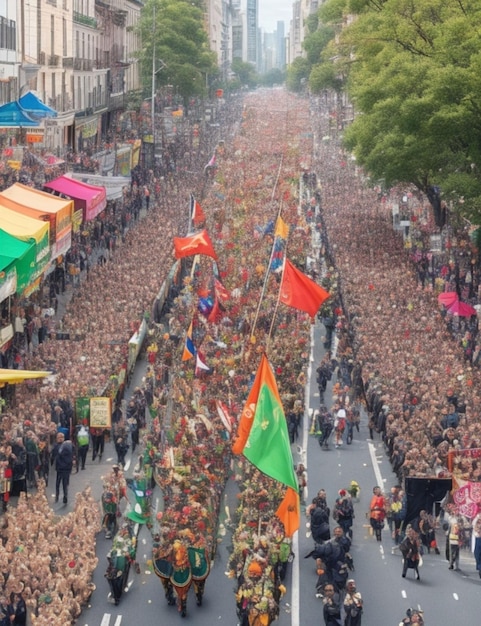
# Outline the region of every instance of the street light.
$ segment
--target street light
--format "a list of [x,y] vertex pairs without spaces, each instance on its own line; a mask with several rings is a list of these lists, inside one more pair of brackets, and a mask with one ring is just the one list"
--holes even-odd
[[154,2],[153,7],[153,32],[152,41],[153,45],[152,66],[151,102],[151,117],[152,139],[152,167],[155,162],[155,90],[155,77],[158,72],[167,67],[164,61],[160,60],[160,67],[156,68],[157,63],[156,56],[156,7]]

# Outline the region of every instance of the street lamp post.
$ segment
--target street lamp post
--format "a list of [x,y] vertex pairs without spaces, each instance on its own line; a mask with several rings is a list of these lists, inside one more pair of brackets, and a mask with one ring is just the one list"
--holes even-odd
[[153,153],[155,156],[155,87],[156,65],[156,43],[155,39],[156,35],[156,7],[154,2],[153,7],[153,39],[152,72],[151,97],[151,116]]
[[155,164],[155,96],[156,92],[155,85],[155,79],[158,72],[167,67],[166,63],[159,58],[160,65],[157,69],[156,46],[156,7],[153,3],[153,29],[152,42],[153,44],[152,61],[151,96],[151,116],[152,138],[152,168]]

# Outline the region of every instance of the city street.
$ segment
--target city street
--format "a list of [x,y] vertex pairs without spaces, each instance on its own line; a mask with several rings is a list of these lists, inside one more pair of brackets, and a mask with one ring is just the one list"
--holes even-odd
[[[385,528],[381,545],[372,537],[366,516],[373,486],[380,483],[386,491],[396,482],[378,438],[370,441],[365,415],[358,434],[355,430],[353,443],[337,449],[332,445],[328,451],[321,450],[316,437],[308,434],[310,424],[304,423],[299,440],[292,446],[295,463],[307,454],[309,500],[321,488],[326,489],[331,510],[339,488],[346,488],[354,478],[361,487],[359,501],[355,502],[355,514],[352,553],[356,570],[350,574],[356,581],[364,600],[363,625],[368,626],[397,626],[410,606],[424,609],[426,624],[449,625],[462,617],[464,623],[475,624],[481,595],[481,584],[470,549],[461,550],[460,571],[449,571],[444,555],[444,533],[439,529],[437,537],[441,555],[425,554],[419,583],[410,571],[405,579],[401,578],[402,563],[399,552],[392,554],[393,542]],[[175,607],[168,606],[159,580],[151,570],[148,562],[151,557],[151,535],[144,527],[139,536],[138,560],[141,567],[140,576],[131,570],[128,592],[124,594],[118,606],[114,606],[108,599],[109,587],[103,575],[106,567],[106,555],[111,543],[100,534],[98,542],[99,565],[93,578],[97,588],[91,599],[90,605],[78,622],[82,626],[129,626],[137,623],[140,615],[143,626],[151,626],[176,620],[207,626],[218,623],[234,626],[238,624],[235,608],[235,581],[226,576],[230,542],[229,532],[218,536],[218,550],[207,583],[202,607],[197,607],[193,593],[189,595],[187,615],[183,621]],[[306,624],[322,624],[322,600],[316,597],[315,587],[316,577],[314,560],[303,558],[314,546],[303,514],[300,531],[294,540],[295,560],[289,567],[286,583],[287,593],[282,600],[278,626],[302,626]],[[323,353],[320,339],[324,331],[318,321],[313,332],[314,344],[311,362],[313,372]],[[101,484],[92,477],[99,473],[99,466],[90,464],[88,472],[73,477],[73,483],[80,488],[77,481],[85,477],[100,494]],[[236,499],[235,481],[229,480],[224,501],[233,516]],[[317,387],[311,375],[309,389],[309,408],[316,409],[319,403]],[[140,360],[132,384],[134,388],[143,374],[146,362]],[[161,508],[161,494],[157,486],[154,495],[154,507]],[[334,376],[325,398],[330,397]],[[107,457],[100,467],[115,460]],[[331,519],[331,531],[335,524]]]

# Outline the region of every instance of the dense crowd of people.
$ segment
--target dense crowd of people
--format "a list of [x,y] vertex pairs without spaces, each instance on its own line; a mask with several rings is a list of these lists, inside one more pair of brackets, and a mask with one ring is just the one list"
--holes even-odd
[[[157,383],[147,390],[153,413],[152,432],[141,441],[138,435],[147,424],[139,424],[134,405],[126,415],[116,413],[115,440],[128,438],[131,445],[157,446],[159,471],[167,466],[164,437],[173,417],[182,425],[171,444],[178,451],[177,465],[184,467],[195,460],[208,478],[212,456],[225,448],[227,426],[223,441],[189,429],[201,413],[209,424],[220,422],[216,400],[223,399],[231,416],[239,414],[247,396],[259,357],[266,350],[272,364],[289,424],[292,443],[304,412],[303,402],[311,320],[307,314],[277,307],[278,275],[272,271],[264,284],[273,237],[272,226],[282,198],[282,219],[290,226],[288,259],[328,287],[332,297],[321,312],[328,352],[336,339],[336,369],[340,378],[331,423],[340,447],[348,416],[353,429],[359,416],[350,410],[358,403],[367,410],[372,436],[382,435],[401,485],[408,476],[447,477],[455,471],[466,480],[479,481],[477,455],[460,454],[460,449],[478,449],[481,435],[478,419],[480,374],[462,345],[457,345],[439,310],[435,289],[450,290],[460,285],[453,265],[443,272],[443,284],[422,280],[399,235],[393,231],[391,215],[375,193],[353,182],[356,171],[334,140],[320,144],[311,167],[322,175],[305,180],[314,200],[296,197],[301,162],[311,147],[303,132],[310,120],[287,94],[284,108],[271,110],[259,95],[246,100],[239,133],[217,150],[215,174],[204,180],[179,172],[177,183],[153,193],[145,218],[136,221],[140,208],[147,204],[144,186],[150,175],[147,171],[133,185],[121,207],[114,205],[69,254],[69,263],[89,275],[77,284],[60,327],[70,338],[57,341],[51,326],[37,343],[26,335],[18,366],[54,372],[46,386],[17,389],[16,400],[2,412],[3,455],[4,475],[21,492],[23,479],[39,485],[36,496],[21,497],[17,509],[7,508],[2,557],[11,566],[24,524],[39,551],[37,557],[50,588],[44,591],[25,568],[4,582],[4,594],[21,593],[36,625],[72,623],[92,589],[89,577],[95,565],[94,534],[99,524],[91,524],[72,551],[85,556],[80,575],[77,558],[65,562],[65,550],[31,516],[33,505],[51,513],[41,482],[43,449],[48,451],[60,427],[72,430],[70,412],[75,398],[113,393],[115,400],[126,361],[127,342],[142,320],[149,319],[155,297],[172,264],[172,238],[185,232],[189,203],[186,188],[202,197],[207,224],[219,256],[218,268],[203,256],[193,276],[186,276],[171,309],[167,328],[158,333],[151,373]],[[283,490],[242,461],[236,467],[240,493],[230,571],[235,580],[238,617],[244,625],[261,615],[276,618],[291,546],[274,514]],[[336,499],[334,536],[332,540],[321,493],[309,510],[317,571],[322,583],[326,624],[340,624],[341,613],[329,610],[343,591],[343,612],[349,626],[361,624],[362,599],[348,573],[352,518],[344,505],[351,499],[346,491]],[[210,371],[197,376],[191,364],[181,362],[182,340],[191,321],[194,341]],[[89,494],[80,494],[68,525],[99,514]],[[171,541],[180,518],[166,516],[157,523],[159,551],[163,540]],[[333,362],[330,354],[317,373],[320,392],[325,393]],[[319,238],[319,257],[309,266],[305,255],[314,229]],[[205,444],[204,452],[194,459],[179,454],[183,443]],[[218,309],[205,315],[198,308],[199,299],[211,296]],[[230,295],[224,302],[212,288],[214,275]],[[167,496],[192,512],[192,505],[167,492],[168,475],[164,477]],[[16,459],[24,454],[13,446],[25,447],[25,471],[20,473]],[[89,248],[97,251],[100,262],[88,267]],[[56,495],[70,496],[61,474]],[[31,323],[19,306],[20,329]],[[460,511],[454,504],[449,511],[458,527]],[[287,149],[287,137],[296,137],[299,143]],[[389,515],[396,538],[396,510]],[[56,275],[58,290],[63,288],[61,272]],[[281,178],[278,174],[280,154],[284,155]],[[319,222],[312,207],[320,204]],[[82,249],[88,253],[81,270]],[[320,127],[327,120],[313,116]],[[450,566],[457,562],[453,547]],[[426,542],[433,544],[425,525]],[[330,166],[320,168],[321,159]]]

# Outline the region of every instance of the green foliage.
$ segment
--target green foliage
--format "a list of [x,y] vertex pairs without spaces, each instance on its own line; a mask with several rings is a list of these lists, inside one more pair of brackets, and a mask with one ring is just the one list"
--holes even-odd
[[138,28],[141,36],[143,47],[139,53],[143,82],[151,89],[154,47],[155,43],[155,88],[171,84],[185,100],[194,95],[205,95],[206,89],[207,77],[217,73],[216,55],[210,51],[208,40],[203,23],[203,3],[199,0],[194,2],[190,0],[147,0],[142,12]]
[[288,68],[287,71],[286,84],[288,89],[295,92],[301,92],[304,88],[304,86],[308,79],[310,70],[310,65],[307,59],[298,56]]
[[[313,65],[308,82],[314,92],[329,86],[334,88],[345,85],[357,115],[344,134],[345,143],[373,179],[384,179],[387,186],[400,182],[414,184],[425,193],[434,185],[440,186],[444,200],[463,196],[462,211],[481,224],[481,104],[478,97],[481,92],[481,3],[474,1],[438,0],[327,0],[319,11],[320,20],[334,27],[350,13],[350,23],[340,30],[337,39],[329,42],[317,61],[311,56]],[[315,40],[306,42],[306,50],[315,50]]]
[[306,51],[308,60],[310,64],[318,63],[321,59],[321,55],[330,41],[334,39],[335,31],[332,27],[321,25],[317,30],[306,37],[303,43],[303,46]]
[[255,69],[251,63],[245,62],[238,58],[234,58],[232,62],[231,67],[232,72],[237,76],[239,80],[241,85],[251,88],[256,86],[258,83],[258,78]]

